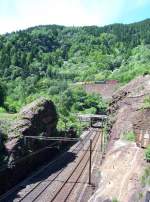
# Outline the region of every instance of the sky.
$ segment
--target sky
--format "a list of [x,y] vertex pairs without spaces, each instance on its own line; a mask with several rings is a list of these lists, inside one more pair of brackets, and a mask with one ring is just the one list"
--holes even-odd
[[73,26],[94,25],[101,26],[109,24],[118,23],[130,23],[140,21],[150,17],[150,0],[0,0],[0,34],[5,34],[3,33],[15,31],[38,25],[55,24],[69,26]]

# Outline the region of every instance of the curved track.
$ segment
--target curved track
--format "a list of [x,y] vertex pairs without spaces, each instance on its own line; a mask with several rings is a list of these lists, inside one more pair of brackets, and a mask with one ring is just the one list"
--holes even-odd
[[[85,168],[89,160],[89,139],[93,137],[93,145],[96,145],[97,139],[98,139],[97,132],[92,129],[90,129],[90,130],[86,136],[83,140],[82,143],[80,142],[75,145],[67,152],[62,155],[57,159],[53,162],[49,164],[36,175],[29,179],[29,182],[24,185],[25,189],[22,190],[24,191],[18,192],[18,191],[13,193],[10,192],[6,197],[1,200],[0,201],[32,201],[30,202],[37,201],[66,201],[67,199],[81,175]],[[65,189],[67,189],[67,193],[65,190],[65,196],[63,193],[63,197],[66,196],[63,200],[61,196]],[[69,185],[69,189],[65,188]],[[72,183],[69,182],[72,181]]]
[[[63,202],[67,201],[72,192],[72,191],[77,183],[78,183],[78,181],[85,169],[89,161],[89,152],[90,146],[88,146],[87,151],[86,149],[82,157],[78,163],[74,168],[74,169],[70,174],[70,175],[62,184],[59,189],[52,198],[53,199],[47,200],[50,202],[58,202],[62,201]],[[98,139],[99,138],[96,133],[93,139],[93,146],[92,151],[95,147]],[[67,183],[70,182],[72,183]]]

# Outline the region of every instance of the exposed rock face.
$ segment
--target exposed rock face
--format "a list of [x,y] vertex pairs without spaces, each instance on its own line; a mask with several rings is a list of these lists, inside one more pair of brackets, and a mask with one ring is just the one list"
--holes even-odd
[[41,98],[24,107],[20,112],[20,120],[18,121],[17,122],[14,127],[14,130],[17,130],[20,134],[25,135],[29,135],[35,136],[33,135],[38,135],[41,133],[45,132],[45,135],[50,136],[51,136],[51,133],[56,129],[57,121],[57,116],[56,109],[52,101],[46,100],[48,99]]
[[133,128],[136,133],[137,134],[149,132],[150,134],[150,108],[146,108],[148,109],[145,109],[138,111],[137,112],[135,115],[133,122]]
[[[24,107],[20,112],[18,116],[17,121],[14,121],[13,128],[10,129],[8,140],[5,144],[6,151],[8,156],[8,166],[0,169],[0,195],[13,186],[25,177],[38,166],[43,163],[51,159],[55,156],[57,152],[57,148],[44,147],[50,142],[40,142],[36,140],[30,140],[30,144],[24,144],[24,136],[36,136],[40,135],[47,136],[52,136],[55,132],[58,119],[55,106],[52,101],[48,100],[44,98],[41,98]],[[30,151],[36,151],[36,155],[31,155],[34,154]]]
[[[10,161],[12,161],[12,159],[16,159],[26,154],[27,153],[26,148],[23,141],[23,136],[36,136],[41,135],[48,136],[52,136],[52,135],[56,129],[57,121],[58,119],[55,106],[52,101],[50,101],[44,98],[42,98],[37,100],[26,106],[20,111],[18,120],[15,123],[10,133],[9,139],[5,146],[7,150],[10,155]],[[36,142],[32,142],[35,143],[30,145],[30,149],[34,150],[37,146]]]
[[[108,111],[110,115],[110,128],[111,140],[109,143],[105,157],[105,159],[102,164],[98,171],[102,172],[101,173],[101,177],[98,189],[89,201],[92,202],[99,202],[114,201],[111,199],[116,198],[122,202],[144,201],[145,193],[149,187],[141,186],[141,177],[146,163],[144,160],[144,150],[139,147],[138,148],[136,143],[122,140],[119,139],[124,133],[132,131],[137,135],[141,130],[150,132],[150,108],[144,105],[144,101],[147,96],[150,96],[150,75],[145,75],[137,78],[132,81],[115,93],[109,107]],[[142,193],[143,196],[139,197],[139,193]]]
[[112,200],[114,199],[118,199],[116,201],[123,202],[143,202],[143,196],[140,201],[139,198],[139,193],[142,192],[144,197],[143,189],[141,186],[141,176],[145,165],[144,158],[144,152],[141,148],[137,147],[135,143],[133,143],[121,140],[117,140],[114,144],[110,149],[105,156],[105,159],[102,164],[98,170],[101,174],[99,185],[97,190],[94,194],[89,201],[90,202],[111,202],[116,200]]
[[108,110],[111,115],[111,126],[112,124],[111,132],[111,136],[113,139],[120,138],[120,136],[124,133],[131,131],[133,131],[137,133],[137,129],[140,130],[150,130],[150,118],[149,120],[150,114],[150,110],[148,109],[143,110],[144,103],[144,99],[148,96],[150,96],[150,75],[145,75],[147,76],[141,76],[133,80],[126,85],[113,95],[113,98],[111,102]]

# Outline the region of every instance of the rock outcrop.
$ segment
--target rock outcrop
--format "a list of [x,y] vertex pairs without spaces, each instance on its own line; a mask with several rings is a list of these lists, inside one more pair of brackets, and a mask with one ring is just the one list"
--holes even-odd
[[137,111],[137,113],[135,115],[133,122],[133,128],[136,134],[144,133],[149,132],[150,134],[150,108],[146,108],[148,109],[143,109],[139,111]]
[[44,132],[46,136],[50,136],[54,131],[56,128],[58,118],[57,116],[56,109],[52,101],[48,100],[44,98],[41,98],[37,100],[26,106],[20,111],[19,116],[20,117],[18,121],[15,124],[13,130],[13,132],[19,132],[19,134],[24,135],[33,135],[31,136],[38,135]]
[[[55,133],[58,119],[55,106],[52,101],[48,100],[44,98],[41,98],[24,107],[20,112],[18,116],[18,118],[15,122],[12,129],[11,128],[7,143],[5,145],[7,151],[8,151],[10,158],[10,160],[19,158],[27,153],[27,149],[24,144],[23,137],[26,136],[36,136],[40,135],[47,136],[51,136]],[[28,148],[28,149],[33,150],[37,149],[37,145],[35,141],[34,144],[29,145],[33,148]]]
[[137,136],[137,138],[141,130],[144,132],[148,131],[150,135],[150,108],[149,104],[145,104],[145,98],[149,101],[150,91],[150,75],[144,75],[146,76],[141,76],[133,80],[123,87],[117,92],[113,96],[113,98],[109,106],[108,112],[110,116],[110,131],[111,139],[108,145],[106,154],[105,155],[105,159],[102,164],[98,169],[101,174],[98,188],[94,195],[91,197],[90,202],[104,202],[108,201],[109,202],[114,200],[123,202],[144,201],[146,191],[148,193],[149,186],[143,186],[141,182],[143,170],[147,164],[144,158],[144,151],[138,143],[136,138],[136,143],[128,141],[121,139],[121,137],[124,133],[133,131]]
[[133,131],[137,134],[137,130],[149,130],[150,132],[150,118],[149,120],[150,114],[150,110],[148,109],[144,109],[144,99],[148,96],[150,96],[150,75],[144,75],[146,76],[141,76],[133,80],[123,87],[113,95],[113,98],[109,106],[109,107],[108,111],[111,116],[110,120],[111,124],[111,136],[113,139],[117,139],[125,133],[128,132]]
[[[7,166],[3,165],[0,169],[0,195],[5,192],[12,187],[21,180],[23,179],[38,166],[45,162],[47,162],[53,158],[57,154],[58,150],[56,148],[46,147],[49,142],[43,142],[35,140],[30,140],[30,143],[26,145],[24,142],[24,136],[36,136],[40,135],[47,136],[51,136],[55,134],[58,118],[55,106],[52,101],[48,100],[44,98],[41,98],[24,107],[20,112],[18,116],[16,121],[14,120],[12,124],[14,126],[9,130],[9,134],[7,142],[5,144],[5,149],[6,153],[5,157],[8,156],[8,162]],[[0,149],[2,149],[3,142],[0,138],[1,142]],[[33,155],[34,151],[36,153],[36,155]]]

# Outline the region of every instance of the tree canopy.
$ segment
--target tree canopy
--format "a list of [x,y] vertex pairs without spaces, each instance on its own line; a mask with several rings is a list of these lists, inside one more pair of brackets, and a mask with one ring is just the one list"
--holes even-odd
[[[127,25],[121,24],[115,24],[102,27],[93,26],[75,27],[69,27],[54,25],[39,26],[20,31],[2,35],[0,35],[0,77],[3,82],[0,82],[0,106],[4,106],[9,112],[17,112],[22,106],[40,96],[45,96],[51,98],[59,108],[59,113],[63,116],[69,116],[73,112],[88,110],[93,110],[94,112],[103,100],[94,96],[91,97],[81,90],[70,87],[72,84],[78,81],[93,81],[109,79],[115,79],[125,83],[137,76],[141,74],[150,73],[150,20],[148,19],[144,21]],[[4,88],[4,82],[6,86]]]
[[6,87],[0,79],[0,107],[4,106],[4,103],[6,95]]

